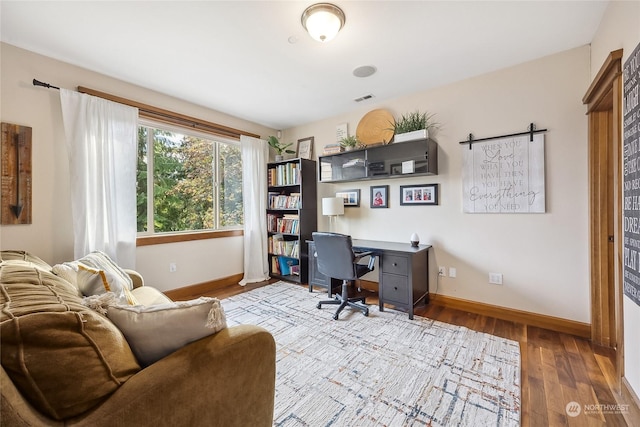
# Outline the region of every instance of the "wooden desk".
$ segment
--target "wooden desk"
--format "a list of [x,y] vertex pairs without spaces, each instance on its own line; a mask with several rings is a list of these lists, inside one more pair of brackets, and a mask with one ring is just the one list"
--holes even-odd
[[[371,251],[378,257],[379,273],[379,309],[383,312],[385,303],[392,305],[396,308],[408,310],[409,318],[413,320],[413,309],[420,301],[429,302],[428,252],[432,245],[420,245],[414,248],[408,243],[389,242],[357,239],[352,240],[354,249]],[[307,242],[309,251],[309,273],[308,282],[310,291],[316,286],[326,287],[331,295],[331,280],[317,270],[317,265],[315,255],[315,245],[312,240]]]

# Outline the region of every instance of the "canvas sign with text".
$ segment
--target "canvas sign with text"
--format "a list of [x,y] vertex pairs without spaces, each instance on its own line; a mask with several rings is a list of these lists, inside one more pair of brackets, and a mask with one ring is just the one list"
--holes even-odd
[[508,137],[475,143],[463,147],[463,213],[545,213],[544,146],[544,134],[533,134],[533,140],[527,135]]
[[624,242],[623,251],[624,273],[624,294],[640,306],[640,92],[640,43],[624,64],[623,73],[623,191],[624,200],[623,205]]

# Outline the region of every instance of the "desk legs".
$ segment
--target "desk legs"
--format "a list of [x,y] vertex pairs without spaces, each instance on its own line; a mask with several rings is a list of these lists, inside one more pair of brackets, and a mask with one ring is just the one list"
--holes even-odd
[[[416,303],[408,307],[408,315],[410,320],[413,320],[414,316],[414,308],[420,301],[424,301],[425,306],[429,301],[429,297],[428,293],[427,293],[417,300]],[[384,311],[384,305],[383,301],[379,299],[379,311],[382,312]],[[402,307],[398,308],[401,309]]]

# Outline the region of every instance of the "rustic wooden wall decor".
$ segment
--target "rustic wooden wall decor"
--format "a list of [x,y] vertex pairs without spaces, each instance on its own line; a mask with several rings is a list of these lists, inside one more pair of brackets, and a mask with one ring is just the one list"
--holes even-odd
[[1,123],[1,143],[0,150],[1,158],[0,171],[1,187],[0,224],[32,224],[32,128],[8,123]]

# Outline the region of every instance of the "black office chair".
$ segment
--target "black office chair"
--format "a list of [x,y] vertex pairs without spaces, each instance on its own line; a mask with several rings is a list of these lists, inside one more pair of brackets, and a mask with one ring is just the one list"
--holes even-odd
[[[342,295],[336,294],[335,299],[321,301],[316,305],[319,310],[323,304],[335,304],[339,306],[333,317],[336,321],[341,311],[347,306],[360,310],[366,317],[370,311],[365,304],[365,297],[348,298],[348,285],[350,281],[355,280],[367,273],[374,270],[375,257],[373,252],[364,252],[354,253],[351,236],[336,233],[322,232],[312,232],[316,253],[318,271],[329,278],[329,286],[331,286],[331,278],[342,280]],[[359,264],[358,261],[368,256],[369,260],[368,264]]]

